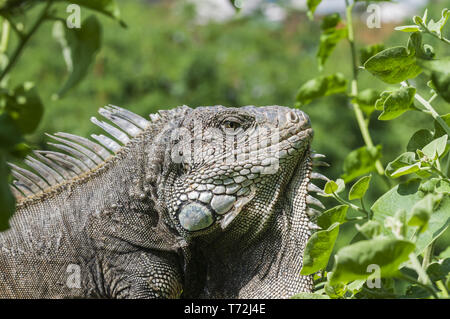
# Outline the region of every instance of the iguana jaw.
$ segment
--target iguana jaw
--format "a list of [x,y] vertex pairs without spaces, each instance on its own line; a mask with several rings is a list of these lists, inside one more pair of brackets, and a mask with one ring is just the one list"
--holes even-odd
[[[306,188],[309,181],[311,166],[309,154],[309,147],[299,159],[298,165],[290,170],[291,175],[284,173],[292,178],[283,185],[278,198],[274,198],[274,203],[257,203],[250,201],[242,210],[224,232],[219,235],[212,233],[206,236],[198,237],[193,245],[202,253],[195,253],[194,260],[199,260],[200,266],[194,270],[199,286],[194,289],[190,287],[185,287],[187,297],[218,298],[287,298],[299,292],[312,290],[312,281],[310,277],[299,275],[302,264],[302,255],[306,242],[310,235],[308,224],[309,220],[306,214]],[[262,214],[254,208],[262,205],[267,208],[266,214]],[[205,278],[202,283],[202,270]],[[252,200],[256,200],[257,194]]]
[[[309,218],[306,213],[307,205],[307,186],[310,182],[311,164],[309,149],[305,154],[304,158],[295,169],[292,177],[285,190],[284,204],[280,214],[284,217],[279,219],[278,227],[271,227],[264,236],[271,238],[279,238],[278,245],[269,267],[258,271],[240,291],[239,298],[289,298],[294,295],[301,292],[310,292],[313,288],[313,284],[311,276],[302,276],[300,273],[303,261],[303,252],[311,233],[309,229]],[[274,245],[270,241],[263,244],[269,246]]]
[[[282,165],[289,157],[290,160],[295,162],[295,159],[304,157],[305,154],[309,152],[309,144],[305,145],[305,141],[309,141],[312,133],[312,129],[308,129],[304,130],[300,130],[291,136],[295,136],[298,138],[298,142],[295,143],[302,146],[301,148],[293,148],[291,143],[289,143],[286,139],[281,142],[280,149],[278,157]],[[238,215],[245,207],[248,203],[250,203],[255,196],[257,192],[257,185],[251,185],[250,190],[251,188],[250,194],[244,197],[238,199],[234,205],[232,210],[226,214],[220,223],[222,230],[225,230],[230,224]],[[291,177],[288,183],[289,185],[295,178],[295,171]],[[291,150],[295,150],[295,153],[288,154]],[[278,186],[282,188],[283,184]],[[304,160],[304,159],[298,161],[300,162]]]

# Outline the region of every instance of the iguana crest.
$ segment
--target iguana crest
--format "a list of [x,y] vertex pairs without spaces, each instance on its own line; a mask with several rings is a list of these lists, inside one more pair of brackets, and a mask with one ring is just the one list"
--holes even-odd
[[23,168],[9,162],[11,172],[15,179],[10,187],[16,198],[18,206],[44,198],[59,191],[61,187],[93,176],[96,172],[107,168],[109,163],[119,159],[122,153],[126,151],[128,145],[148,128],[167,116],[170,111],[162,111],[157,114],[150,114],[151,122],[132,112],[114,105],[109,105],[99,109],[99,113],[117,126],[113,126],[105,121],[99,121],[96,117],[91,117],[91,121],[111,136],[91,134],[94,141],[87,138],[64,132],[53,133],[55,135],[45,134],[58,143],[49,142],[48,144],[61,151],[33,151],[34,156],[27,156],[24,162],[28,167],[28,169]]

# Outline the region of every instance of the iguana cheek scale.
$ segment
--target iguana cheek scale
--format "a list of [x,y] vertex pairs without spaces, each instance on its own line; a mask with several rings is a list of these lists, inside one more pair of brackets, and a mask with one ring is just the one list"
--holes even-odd
[[184,106],[150,115],[151,121],[118,106],[106,106],[98,112],[110,122],[90,119],[106,133],[90,135],[94,140],[62,132],[49,135],[55,142],[50,144],[56,151],[36,151],[24,161],[28,169],[11,164],[14,181],[11,188],[17,199],[17,211],[11,222],[11,229],[0,234],[0,297],[15,298],[173,298],[179,296],[193,298],[286,298],[296,293],[313,291],[311,276],[301,276],[302,255],[308,238],[317,226],[311,222],[319,212],[323,205],[309,193],[322,191],[309,180],[327,178],[311,171],[315,160],[323,156],[310,151],[312,132],[306,113],[280,106],[228,108],[221,106],[191,108]]

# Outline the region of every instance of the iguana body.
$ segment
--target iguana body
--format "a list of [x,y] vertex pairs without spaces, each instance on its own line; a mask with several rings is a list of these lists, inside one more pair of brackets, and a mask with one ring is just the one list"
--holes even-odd
[[11,229],[0,234],[0,297],[17,298],[172,298],[177,297],[230,298],[286,298],[296,293],[312,291],[312,278],[300,275],[303,249],[310,234],[307,203],[321,205],[306,193],[308,189],[318,190],[310,182],[312,161],[309,147],[312,136],[309,120],[303,112],[278,106],[230,108],[217,106],[192,109],[185,106],[151,115],[151,122],[119,107],[102,108],[99,112],[118,126],[114,127],[93,119],[115,139],[93,135],[102,145],[70,134],[58,133],[56,139],[62,144],[53,144],[66,153],[36,152],[37,159],[28,158],[26,163],[34,169],[34,173],[14,166],[13,174],[17,179],[12,188],[18,199],[17,211],[11,221]]

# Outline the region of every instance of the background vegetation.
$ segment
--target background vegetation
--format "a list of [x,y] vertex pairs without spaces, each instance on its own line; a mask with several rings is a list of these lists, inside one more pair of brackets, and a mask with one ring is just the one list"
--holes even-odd
[[[268,22],[259,11],[250,16],[237,15],[230,22],[201,24],[195,23],[195,8],[184,1],[164,1],[152,3],[136,0],[121,0],[120,5],[121,15],[103,14],[95,8],[82,8],[81,14],[83,22],[92,14],[96,15],[101,27],[101,45],[85,78],[57,99],[55,94],[59,92],[65,79],[70,78],[61,50],[61,43],[51,34],[55,32],[53,22],[44,23],[31,38],[3,87],[14,88],[28,81],[33,81],[45,108],[39,125],[32,133],[24,132],[27,144],[34,149],[47,149],[45,133],[64,131],[84,136],[95,133],[97,129],[88,119],[96,114],[98,107],[109,103],[125,107],[141,115],[184,104],[191,106],[222,104],[228,106],[279,104],[295,107],[299,87],[313,77],[340,72],[350,80],[353,71],[348,44],[340,42],[321,71],[316,59],[321,31],[321,19],[309,20],[304,12],[290,11],[284,22]],[[310,115],[315,133],[313,148],[326,156],[332,167],[321,169],[322,173],[334,180],[342,176],[344,161],[348,154],[364,144],[349,101],[344,94],[314,100],[301,108]],[[370,132],[375,145],[382,144],[383,149],[381,163],[385,166],[406,150],[407,143],[418,127],[432,129],[433,123],[426,114],[409,111],[394,121],[378,121],[379,112],[370,114]],[[409,34],[394,31],[395,25],[383,24],[381,28],[370,29],[356,15],[354,19],[355,41],[360,47],[381,42],[387,47],[406,44]],[[382,177],[375,174],[365,198],[368,207],[388,189]],[[348,245],[358,232],[353,223],[342,224],[334,251]],[[358,82],[360,90],[369,88],[384,91],[387,86],[367,72],[360,74]],[[28,7],[26,16],[14,16],[27,26],[38,17],[44,4]],[[428,16],[439,18],[444,7],[450,8],[450,0],[429,2]],[[426,42],[433,45],[436,56],[449,56],[450,47],[437,39],[429,37]],[[449,230],[436,243],[435,250],[438,255],[450,245]],[[418,77],[413,82],[419,93],[428,96],[427,77]],[[439,114],[449,113],[449,105],[439,96],[432,104]],[[56,15],[64,17],[67,4],[55,1]],[[20,41],[12,36],[6,52],[9,56]],[[331,208],[333,199],[324,201]],[[19,161],[8,155],[9,159]],[[422,9],[417,15],[424,14]]]

